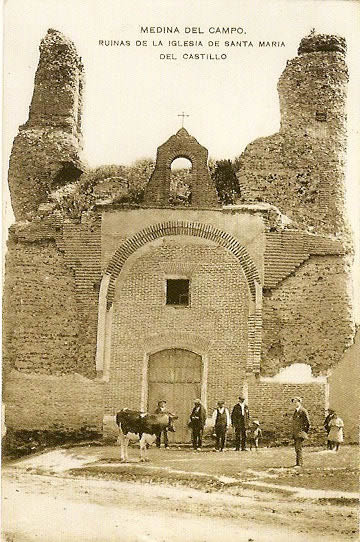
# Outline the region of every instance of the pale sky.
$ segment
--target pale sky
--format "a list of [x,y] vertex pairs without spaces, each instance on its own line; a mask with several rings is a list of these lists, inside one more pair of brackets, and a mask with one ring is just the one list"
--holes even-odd
[[[299,42],[314,27],[319,33],[335,33],[346,37],[348,48],[347,62],[350,70],[349,105],[349,168],[347,182],[349,207],[354,229],[359,230],[358,216],[360,135],[360,109],[358,95],[360,87],[359,44],[360,2],[345,0],[284,0],[111,0],[6,0],[4,11],[4,80],[3,147],[5,180],[12,143],[19,126],[27,120],[33,89],[33,82],[39,56],[38,45],[49,28],[58,29],[73,41],[84,63],[86,80],[83,117],[84,153],[91,167],[102,164],[127,164],[138,158],[155,157],[157,147],[181,127],[179,115],[183,111],[190,115],[185,121],[185,128],[207,148],[214,159],[233,158],[241,153],[247,144],[258,137],[276,132],[279,127],[279,109],[276,85],[287,60],[296,56]],[[140,32],[140,26],[179,27],[180,34],[145,34]],[[226,54],[227,60],[183,60],[183,53]],[[165,45],[170,39],[181,42],[185,40],[202,41],[202,46],[153,46],[161,39]],[[131,46],[110,47],[99,46],[99,40],[130,40]],[[243,29],[242,34],[237,31],[231,36],[208,31],[219,27]],[[251,41],[254,47],[225,47],[224,41]],[[285,42],[285,47],[259,48],[258,41]],[[178,60],[162,60],[159,53],[175,55]],[[135,40],[147,40],[148,47],[136,47]],[[6,205],[6,223],[11,219],[10,207]],[[196,33],[184,33],[185,26],[197,29]],[[208,41],[220,41],[220,47],[209,46]]]

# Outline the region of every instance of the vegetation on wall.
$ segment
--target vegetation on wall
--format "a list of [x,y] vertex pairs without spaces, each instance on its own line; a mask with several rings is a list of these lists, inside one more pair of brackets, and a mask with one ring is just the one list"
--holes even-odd
[[[87,171],[75,182],[59,188],[50,194],[50,200],[61,213],[61,214],[70,218],[80,218],[83,213],[92,213],[96,207],[112,204],[141,204],[145,187],[155,167],[154,161],[148,157],[134,161],[130,166],[116,165],[107,165],[94,168]],[[218,192],[220,202],[224,204],[233,204],[240,195],[240,190],[233,163],[229,159],[216,161],[210,159],[209,164],[210,173]],[[187,205],[191,197],[191,169],[184,168],[172,170],[171,179],[169,205]]]

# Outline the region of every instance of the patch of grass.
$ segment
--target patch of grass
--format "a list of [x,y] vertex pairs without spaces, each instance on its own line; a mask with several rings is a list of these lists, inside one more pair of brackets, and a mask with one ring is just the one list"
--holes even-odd
[[196,489],[204,490],[205,492],[222,491],[228,485],[219,480],[215,479],[210,475],[200,476],[195,476],[191,473],[180,473],[163,470],[157,470],[155,473],[153,469],[140,468],[135,468],[136,472],[130,471],[128,467],[120,465],[116,467],[107,467],[99,465],[97,466],[87,467],[69,470],[68,474],[78,477],[80,476],[86,478],[90,477],[98,479],[122,481],[138,483],[161,484],[176,486],[184,486]]

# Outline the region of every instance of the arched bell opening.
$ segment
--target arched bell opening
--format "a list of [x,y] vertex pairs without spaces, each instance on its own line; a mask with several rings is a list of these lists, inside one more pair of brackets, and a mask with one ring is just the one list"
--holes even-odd
[[170,205],[179,206],[186,206],[191,204],[191,188],[193,168],[192,162],[188,157],[179,156],[172,161],[170,165],[170,179],[169,202]]

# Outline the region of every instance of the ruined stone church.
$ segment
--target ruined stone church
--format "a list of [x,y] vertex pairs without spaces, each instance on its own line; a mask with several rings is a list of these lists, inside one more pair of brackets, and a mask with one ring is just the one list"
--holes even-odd
[[[221,205],[208,166],[208,150],[183,128],[158,147],[155,166],[140,202],[123,204],[111,196],[123,189],[123,178],[95,179],[91,186],[80,184],[86,170],[82,155],[83,66],[73,43],[58,32],[50,29],[42,42],[29,117],[14,140],[9,169],[9,185],[16,222],[10,227],[6,258],[3,390],[7,430],[105,434],[115,412],[124,407],[153,411],[159,399],[166,399],[168,408],[179,416],[175,441],[189,441],[187,422],[194,398],[199,397],[210,412],[220,398],[232,407],[240,394],[246,396],[252,416],[260,419],[263,427],[284,441],[291,436],[285,416],[291,396],[301,395],[312,419],[314,441],[321,435],[325,409],[328,404],[328,375],[340,362],[354,335],[350,282],[352,248],[344,210],[346,131],[345,103],[348,76],[345,39],[336,36],[310,35],[301,41],[296,58],[289,60],[278,82],[281,122],[278,133],[249,143],[238,162],[239,199],[235,205]],[[190,160],[189,188],[191,194],[186,204],[173,205],[169,199],[172,162],[180,157]],[[95,204],[74,218],[57,207],[51,195],[60,188],[68,193],[80,186],[94,197]],[[297,381],[287,377],[295,366],[307,367],[307,376]],[[106,200],[99,195],[105,182],[109,194]]]

